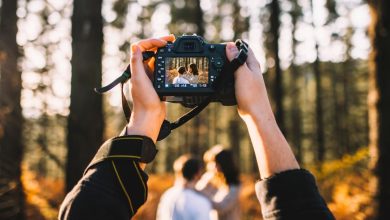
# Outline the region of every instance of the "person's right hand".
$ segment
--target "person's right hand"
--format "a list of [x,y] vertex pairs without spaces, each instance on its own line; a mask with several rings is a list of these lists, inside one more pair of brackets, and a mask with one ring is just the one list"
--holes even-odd
[[[239,115],[245,120],[246,117],[252,117],[261,115],[266,116],[273,118],[273,113],[269,101],[263,77],[261,71],[260,65],[254,55],[253,51],[249,47],[248,57],[245,64],[244,64],[235,71],[235,93],[237,101]],[[226,54],[229,61],[233,60],[239,51],[233,42],[229,42],[226,46]]]

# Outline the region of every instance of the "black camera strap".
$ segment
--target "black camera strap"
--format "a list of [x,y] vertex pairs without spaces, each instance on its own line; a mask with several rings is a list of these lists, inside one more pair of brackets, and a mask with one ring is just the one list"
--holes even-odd
[[[229,76],[233,75],[238,68],[245,63],[248,55],[248,44],[240,39],[236,40],[235,44],[239,50],[238,54],[231,62],[227,62],[222,69],[220,76],[216,79],[212,85],[217,92],[222,88]],[[199,104],[174,122],[169,122],[168,120],[164,120],[161,126],[159,134],[157,140],[159,141],[165,139],[171,132],[173,130],[179,127],[200,113],[212,100],[213,96],[212,95],[207,97]],[[129,122],[131,114],[131,110],[128,104],[125,96],[123,90],[124,83],[131,78],[130,64],[128,65],[125,71],[116,79],[108,85],[101,88],[95,88],[95,92],[101,94],[107,92],[120,83],[121,83],[122,107],[126,120]],[[143,60],[145,61],[154,56],[154,51],[147,51],[143,53]]]

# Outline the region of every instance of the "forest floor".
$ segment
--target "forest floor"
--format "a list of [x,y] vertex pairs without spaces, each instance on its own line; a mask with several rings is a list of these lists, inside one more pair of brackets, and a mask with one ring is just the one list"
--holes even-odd
[[[352,155],[345,156],[341,159],[324,163],[320,168],[308,167],[309,170],[314,173],[317,179],[320,190],[332,211],[338,220],[356,220],[371,219],[374,210],[372,199],[370,195],[370,184],[372,176],[368,168],[368,149],[365,148]],[[40,178],[32,172],[24,169],[22,180],[24,185],[27,202],[26,212],[28,220],[46,220],[57,219],[58,208],[64,196],[63,191],[63,181],[58,179]],[[173,174],[166,175],[151,175],[148,182],[149,190],[148,199],[144,206],[140,209],[134,219],[141,220],[151,220],[155,219],[158,202],[163,192],[173,184]],[[242,175],[242,187],[240,195],[240,201],[242,213],[242,220],[254,220],[261,219],[261,210],[255,194],[254,185],[257,180],[250,175]]]

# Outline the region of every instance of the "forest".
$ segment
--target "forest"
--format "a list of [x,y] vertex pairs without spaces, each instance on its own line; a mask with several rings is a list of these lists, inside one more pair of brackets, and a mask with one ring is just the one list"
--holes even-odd
[[[123,113],[120,86],[103,95],[94,92],[94,88],[106,85],[119,76],[129,63],[131,44],[143,39],[173,34],[178,37],[184,34],[197,34],[210,43],[220,43],[242,39],[248,43],[259,61],[277,123],[288,141],[300,165],[314,174],[320,191],[337,220],[390,219],[390,34],[390,1],[383,0],[171,0],[0,0],[0,220],[44,220],[57,219],[58,209],[65,196],[77,182],[100,146],[105,140],[118,135],[127,123]],[[220,144],[232,151],[239,168],[242,185],[240,195],[241,219],[261,219],[261,208],[256,197],[254,184],[260,178],[251,142],[245,124],[238,115],[236,106],[224,106],[219,103],[212,103],[197,116],[171,133],[169,137],[156,143],[159,151],[154,161],[147,166],[149,194],[147,202],[133,219],[155,219],[157,206],[162,193],[174,183],[173,162],[181,155],[190,153],[200,158],[212,146]],[[176,103],[167,103],[167,118],[173,122],[190,110]],[[172,67],[185,66],[195,61],[205,71],[209,69],[207,59],[193,60],[176,60]],[[173,72],[170,81],[177,74]]]

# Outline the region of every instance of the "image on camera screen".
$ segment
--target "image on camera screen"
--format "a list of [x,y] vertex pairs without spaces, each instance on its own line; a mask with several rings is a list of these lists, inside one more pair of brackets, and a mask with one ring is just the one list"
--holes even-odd
[[183,88],[190,87],[188,88],[204,87],[208,87],[209,75],[209,61],[207,57],[169,57],[165,59],[165,88],[174,87],[178,87]]

